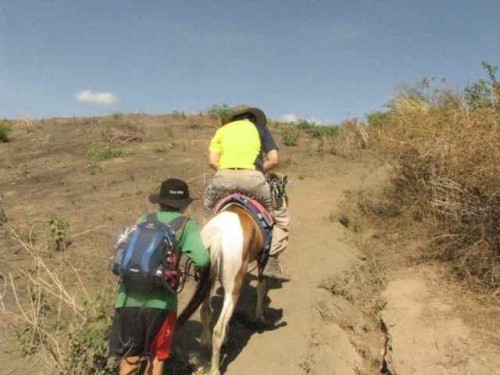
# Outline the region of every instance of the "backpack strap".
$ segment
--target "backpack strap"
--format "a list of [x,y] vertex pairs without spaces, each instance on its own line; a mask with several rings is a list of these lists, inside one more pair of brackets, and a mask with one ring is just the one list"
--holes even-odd
[[177,243],[179,243],[182,236],[182,234],[186,225],[189,220],[189,217],[184,216],[180,216],[172,221],[168,224],[170,227],[175,233],[175,239]]

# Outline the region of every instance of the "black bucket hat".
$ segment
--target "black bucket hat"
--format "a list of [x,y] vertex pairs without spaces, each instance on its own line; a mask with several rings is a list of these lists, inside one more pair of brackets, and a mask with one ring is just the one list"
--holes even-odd
[[162,182],[160,189],[159,194],[151,194],[149,198],[151,203],[159,204],[163,204],[172,207],[177,208],[181,208],[185,207],[190,204],[194,200],[189,195],[189,191],[188,186],[185,182],[179,179],[171,178]]
[[256,107],[252,107],[247,105],[238,105],[232,108],[231,107],[229,114],[222,119],[222,125],[226,125],[228,123],[232,122],[237,117],[245,114],[249,114],[254,116],[256,120],[256,125],[263,126],[267,126],[267,119],[265,113],[260,109]]

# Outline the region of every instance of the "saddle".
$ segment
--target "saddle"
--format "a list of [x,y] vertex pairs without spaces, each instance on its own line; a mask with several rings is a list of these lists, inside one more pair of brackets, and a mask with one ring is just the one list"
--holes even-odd
[[263,270],[268,261],[272,240],[272,231],[274,224],[274,219],[267,209],[258,201],[240,193],[233,193],[218,201],[213,209],[212,214],[216,214],[233,205],[239,206],[251,215],[259,226],[263,235],[264,241],[264,246],[262,254],[258,262],[259,276],[261,276]]

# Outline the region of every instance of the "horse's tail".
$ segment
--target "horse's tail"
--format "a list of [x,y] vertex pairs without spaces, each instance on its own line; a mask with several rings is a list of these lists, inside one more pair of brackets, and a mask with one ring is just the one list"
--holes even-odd
[[205,246],[210,252],[211,262],[210,267],[205,268],[200,275],[195,291],[190,300],[177,319],[177,326],[180,327],[190,318],[209,294],[214,285],[217,278],[222,245],[221,236],[218,225],[212,222],[208,222],[202,232],[202,238]]

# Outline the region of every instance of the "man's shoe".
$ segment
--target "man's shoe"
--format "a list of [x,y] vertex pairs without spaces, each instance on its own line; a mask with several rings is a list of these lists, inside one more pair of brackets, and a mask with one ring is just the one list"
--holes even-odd
[[284,275],[282,269],[281,265],[280,265],[278,260],[277,257],[273,256],[269,256],[267,263],[262,273],[263,276],[266,277],[275,279],[283,281],[290,281],[290,277]]

